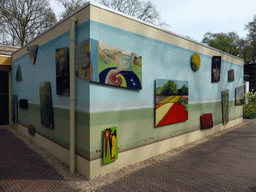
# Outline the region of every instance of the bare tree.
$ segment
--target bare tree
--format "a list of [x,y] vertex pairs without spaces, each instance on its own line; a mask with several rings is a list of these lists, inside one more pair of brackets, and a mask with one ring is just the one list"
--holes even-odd
[[50,8],[48,0],[0,0],[0,43],[15,46],[23,46],[33,39],[39,34],[51,26],[56,22],[55,14],[54,14],[52,9]]
[[66,17],[75,11],[80,7],[88,1],[84,0],[56,0],[58,3],[62,5],[65,9],[60,15],[61,20],[62,19]]
[[146,1],[140,0],[99,0],[99,4],[100,3],[106,6],[114,9],[118,11],[129,15],[135,17],[139,19],[161,27],[165,26],[170,27],[169,25],[164,22],[161,21],[159,13],[156,9],[156,5],[153,4],[150,0]]
[[[150,0],[146,1],[140,0],[98,0],[98,3],[102,4],[108,7],[129,15],[139,19],[153,24],[162,27],[170,27],[170,25],[166,24],[167,23],[161,21],[159,13],[156,9],[156,5],[153,4]],[[88,1],[84,0],[55,0],[59,3],[64,6],[65,10],[65,11],[60,14],[61,18],[64,18],[80,7],[85,3]]]

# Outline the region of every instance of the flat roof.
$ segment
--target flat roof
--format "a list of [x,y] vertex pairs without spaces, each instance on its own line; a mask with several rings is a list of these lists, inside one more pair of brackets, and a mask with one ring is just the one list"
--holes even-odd
[[169,34],[173,35],[191,42],[202,46],[213,50],[237,59],[242,60],[243,60],[242,58],[235,56],[217,49],[209,46],[205,44],[199,42],[192,39],[189,39],[183,36],[170,31],[162,28],[158,26],[152,24],[148,22],[143,21],[137,18],[131,16],[124,13],[122,13],[113,9],[97,3],[92,1],[92,2],[90,1],[86,3],[78,9],[69,15],[65,18],[61,20],[55,24],[50,28],[46,30],[28,43],[11,54],[13,54],[17,52],[24,47],[31,43],[35,40],[39,38],[43,35],[49,31],[53,28],[65,21],[69,19],[78,12],[80,11],[89,5],[93,5],[94,6],[108,11],[122,16],[133,20],[146,25],[160,30]]

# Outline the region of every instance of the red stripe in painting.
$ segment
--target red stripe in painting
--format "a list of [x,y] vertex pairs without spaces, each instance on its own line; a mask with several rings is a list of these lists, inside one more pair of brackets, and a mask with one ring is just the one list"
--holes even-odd
[[177,102],[170,108],[170,109],[160,122],[159,122],[157,126],[165,125],[179,122],[188,120],[188,112],[184,109],[186,109],[183,105]]

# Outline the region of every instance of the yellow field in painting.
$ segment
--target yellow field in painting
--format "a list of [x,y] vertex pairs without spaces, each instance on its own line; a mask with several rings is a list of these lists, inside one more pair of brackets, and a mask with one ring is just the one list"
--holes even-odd
[[178,102],[178,100],[179,100],[181,96],[171,96],[169,97],[158,103],[158,104],[171,103]]
[[174,98],[169,101],[169,103],[173,103],[178,102],[181,96],[175,96]]
[[157,109],[156,108],[155,121],[156,126],[162,119],[173,105],[175,103],[166,103],[166,104],[162,106]]
[[169,101],[175,97],[176,96],[171,96],[165,99],[158,103],[161,104],[168,103]]

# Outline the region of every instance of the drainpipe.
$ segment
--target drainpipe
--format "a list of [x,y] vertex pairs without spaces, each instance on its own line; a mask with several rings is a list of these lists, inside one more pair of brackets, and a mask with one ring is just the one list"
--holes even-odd
[[71,21],[70,30],[70,172],[72,175],[75,171],[75,27],[77,20],[77,18],[73,18],[73,16],[70,21]]

